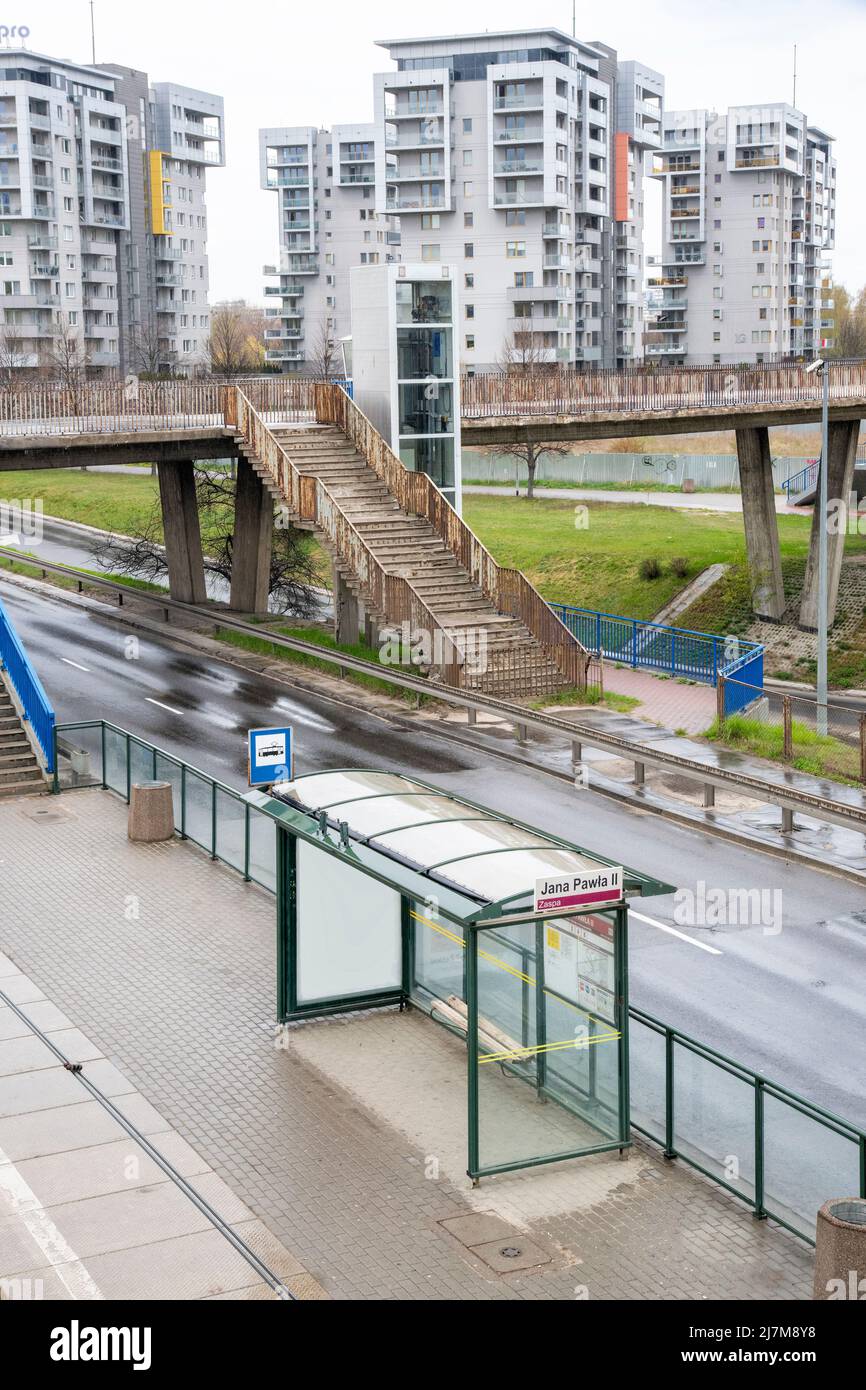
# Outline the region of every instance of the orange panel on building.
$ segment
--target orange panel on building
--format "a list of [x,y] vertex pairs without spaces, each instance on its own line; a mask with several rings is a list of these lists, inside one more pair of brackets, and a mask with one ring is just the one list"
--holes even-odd
[[615,147],[615,163],[614,208],[613,215],[616,222],[624,222],[630,220],[629,209],[629,187],[628,183],[629,163],[629,143],[630,137],[627,132],[616,132],[614,137]]

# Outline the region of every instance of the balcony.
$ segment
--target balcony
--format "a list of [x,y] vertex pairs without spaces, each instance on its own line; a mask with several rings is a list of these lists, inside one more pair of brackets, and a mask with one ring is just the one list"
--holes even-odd
[[701,216],[701,208],[695,208],[681,209],[673,208],[670,211],[670,217],[673,219],[699,219]]
[[660,277],[648,279],[648,287],[661,287],[687,285],[688,281],[688,276],[675,276],[673,277]]
[[31,266],[29,273],[31,279],[53,279],[59,275],[59,264],[35,264]]
[[34,174],[32,177],[32,183],[35,188],[39,188],[53,190],[54,186],[54,180],[53,176],[45,175],[38,175]]
[[411,211],[443,210],[446,206],[445,198],[435,199],[414,199],[406,196],[405,198],[389,198],[386,203],[386,211],[392,212]]
[[735,159],[735,169],[744,169],[774,167],[780,163],[778,152],[774,155],[751,156]]
[[540,126],[531,130],[525,129],[501,130],[494,133],[493,141],[494,145],[508,142],[525,143],[544,143],[544,130]]
[[572,264],[571,257],[567,255],[559,254],[545,254],[543,258],[543,264],[545,268],[549,268],[570,269]]
[[58,245],[58,237],[40,233],[36,233],[28,236],[27,241],[28,248],[32,250],[50,250],[57,249]]
[[428,103],[422,108],[418,108],[411,105],[400,105],[386,110],[384,118],[386,122],[409,119],[422,120],[430,116],[440,116],[444,114],[444,105],[442,101]]
[[702,186],[698,185],[675,186],[671,185],[671,198],[677,198],[687,196],[691,196],[700,195]]
[[572,227],[567,223],[561,222],[557,223],[545,224],[542,229],[542,236],[546,239],[570,239],[572,235]]
[[496,165],[493,171],[496,177],[510,176],[530,174],[543,174],[545,165],[543,160],[507,160]]

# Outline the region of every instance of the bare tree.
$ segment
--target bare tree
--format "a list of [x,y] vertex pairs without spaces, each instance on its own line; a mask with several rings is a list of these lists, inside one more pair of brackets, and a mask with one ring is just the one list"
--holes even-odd
[[43,355],[43,365],[60,383],[70,395],[73,414],[79,413],[80,391],[86,380],[88,359],[79,327],[71,322],[69,315],[59,311],[52,326],[51,337]]
[[27,365],[28,355],[24,348],[24,339],[13,324],[2,324],[0,328],[0,380],[5,387],[10,388],[16,384],[21,368]]
[[338,349],[327,320],[323,319],[321,323],[315,340],[307,359],[310,372],[317,380],[325,382],[332,380],[337,373],[336,368],[338,357]]
[[128,349],[130,365],[133,371],[147,378],[153,378],[165,375],[173,375],[177,362],[177,354],[165,346],[157,327],[149,324],[143,324],[133,329],[129,338]]
[[221,303],[214,306],[211,315],[211,330],[208,353],[210,370],[215,374],[230,377],[260,370],[264,360],[264,315],[262,310],[242,300]]
[[844,358],[866,356],[866,286],[855,295],[851,294],[843,285],[837,284],[832,287],[833,308],[832,313],[834,321],[833,335],[834,345],[827,355]]
[[533,499],[537,467],[542,456],[569,456],[573,452],[568,444],[552,443],[527,438],[523,440],[515,440],[502,449],[503,456],[515,459],[515,494],[520,495],[520,471],[525,468],[527,481],[526,494],[527,499]]
[[[269,591],[274,609],[279,612],[306,618],[315,616],[320,608],[316,589],[319,581],[314,550],[307,534],[284,522],[278,511],[272,539]],[[235,480],[223,469],[202,465],[195,468],[196,489],[205,555],[205,571],[230,585],[234,544]],[[150,514],[129,538],[111,535],[93,542],[92,553],[99,566],[111,572],[158,583],[167,577],[167,560],[161,540],[162,522],[159,502],[155,501]]]
[[536,344],[534,332],[517,328],[513,333],[505,338],[497,363],[501,370],[510,374],[533,374],[542,372],[549,373],[550,367],[545,357],[546,350]]

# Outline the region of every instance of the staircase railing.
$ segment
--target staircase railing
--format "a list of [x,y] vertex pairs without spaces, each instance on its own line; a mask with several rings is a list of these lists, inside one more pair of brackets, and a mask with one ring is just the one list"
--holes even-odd
[[340,562],[355,576],[371,606],[391,624],[407,623],[413,632],[429,631],[436,653],[436,665],[444,682],[458,687],[463,684],[463,660],[450,631],[443,627],[408,581],[385,570],[323,482],[313,475],[301,473],[288,452],[276,438],[243,391],[237,388],[227,402],[226,423],[234,427],[275,483],[291,512],[297,519],[311,523],[327,538]]
[[404,509],[427,520],[498,612],[509,615],[521,622],[548,653],[570,686],[585,689],[591,654],[557,616],[521,571],[500,566],[431,480],[426,473],[409,470],[359,408],[340,388],[324,383],[317,388],[316,412],[318,420],[339,426]]
[[0,669],[5,672],[21,705],[24,719],[28,723],[37,742],[47,771],[53,771],[54,761],[54,736],[55,714],[37,674],[30,662],[2,602],[0,602]]

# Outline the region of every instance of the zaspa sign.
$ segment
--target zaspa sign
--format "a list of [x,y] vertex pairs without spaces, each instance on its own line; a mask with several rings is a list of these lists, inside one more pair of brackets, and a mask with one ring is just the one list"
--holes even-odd
[[623,867],[599,866],[591,871],[557,877],[549,876],[536,880],[534,898],[534,911],[539,913],[551,911],[572,909],[588,906],[596,907],[621,902],[623,895]]

